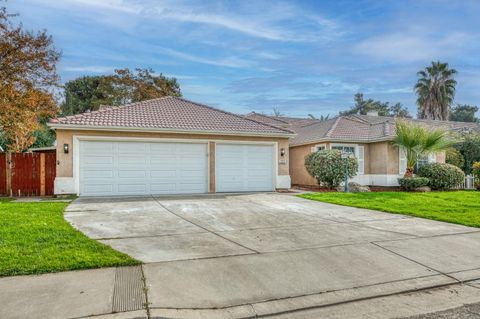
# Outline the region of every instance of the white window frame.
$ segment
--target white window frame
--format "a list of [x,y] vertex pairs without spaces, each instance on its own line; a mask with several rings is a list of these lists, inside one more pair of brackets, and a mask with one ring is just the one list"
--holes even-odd
[[401,147],[398,148],[399,152],[399,175],[401,175],[405,174],[407,167],[407,156],[405,148]]
[[365,148],[364,150],[363,159],[360,159],[359,156],[359,148],[360,146],[364,147],[363,145],[355,144],[334,143],[333,143],[331,144],[330,145],[330,149],[333,150],[335,146],[336,147],[353,147],[354,149],[354,155],[357,160],[359,163],[361,162],[363,166],[364,167],[359,167],[358,171],[358,175],[364,175],[365,169]]
[[323,147],[324,151],[325,150],[327,149],[327,145],[325,144],[318,144],[314,145],[312,148],[311,146],[311,151],[312,153],[320,150],[318,149],[321,147]]

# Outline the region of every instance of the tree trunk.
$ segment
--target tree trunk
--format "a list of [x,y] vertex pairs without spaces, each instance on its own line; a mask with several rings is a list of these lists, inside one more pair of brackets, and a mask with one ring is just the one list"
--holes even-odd
[[404,175],[405,178],[409,178],[413,177],[414,168],[412,167],[407,167],[407,168]]

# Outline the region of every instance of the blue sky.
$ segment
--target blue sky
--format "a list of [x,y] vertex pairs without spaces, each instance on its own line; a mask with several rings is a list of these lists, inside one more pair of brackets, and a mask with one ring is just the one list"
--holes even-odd
[[253,111],[270,113],[275,106],[288,116],[323,115],[333,115],[353,105],[353,94],[363,92],[366,97],[404,104],[416,115],[414,87],[416,72],[434,60],[447,62],[459,71],[456,102],[480,105],[480,1],[423,1],[417,0],[387,1],[194,1],[172,0],[161,1],[145,0],[11,0],[7,2],[9,10],[21,14],[19,19],[28,29],[45,29],[53,35],[56,47],[64,51],[59,70],[63,82],[85,74],[92,75],[110,73],[116,68],[148,67],[169,76],[177,77],[186,98],[239,113]]

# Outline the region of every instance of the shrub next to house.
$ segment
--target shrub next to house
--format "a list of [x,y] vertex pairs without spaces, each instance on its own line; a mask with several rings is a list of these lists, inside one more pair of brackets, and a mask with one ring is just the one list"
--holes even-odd
[[474,162],[472,166],[472,173],[475,179],[475,186],[477,190],[480,190],[480,162]]
[[406,178],[399,178],[398,181],[401,187],[407,191],[412,191],[418,188],[428,186],[429,184],[429,179],[424,177],[408,177]]
[[310,175],[316,178],[319,185],[331,188],[338,186],[345,178],[345,166],[347,166],[347,174],[349,178],[355,176],[358,169],[358,164],[356,158],[352,157],[347,159],[342,159],[341,151],[337,150],[321,150],[307,155],[305,159],[305,166]]
[[429,178],[429,182],[428,186],[436,190],[441,190],[450,189],[463,183],[465,176],[462,170],[454,165],[443,163],[432,163],[422,166],[418,171],[418,176]]

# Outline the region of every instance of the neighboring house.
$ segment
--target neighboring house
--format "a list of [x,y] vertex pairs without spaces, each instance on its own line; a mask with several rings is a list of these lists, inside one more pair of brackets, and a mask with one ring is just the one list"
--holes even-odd
[[176,97],[165,97],[147,101],[54,119],[48,125],[57,132],[57,173],[55,183],[55,194],[77,194],[81,196],[112,195],[136,195],[250,191],[272,191],[279,188],[290,188],[288,158],[289,138],[295,135],[288,129],[268,124]]
[[[305,157],[312,152],[324,149],[336,149],[352,153],[358,159],[359,169],[357,175],[352,180],[364,185],[397,186],[399,177],[404,175],[406,168],[406,160],[404,152],[392,144],[395,133],[395,118],[375,115],[363,115],[341,116],[324,121],[283,117],[273,117],[251,112],[245,117],[294,131],[297,135],[290,140],[290,173],[292,185],[299,185],[310,186],[317,185],[316,179],[309,175],[304,164]],[[480,126],[475,123],[454,122],[423,120],[409,120],[433,128],[442,128],[459,131],[466,130],[480,130]],[[441,152],[419,160],[420,163],[429,162],[445,162],[445,153]]]

